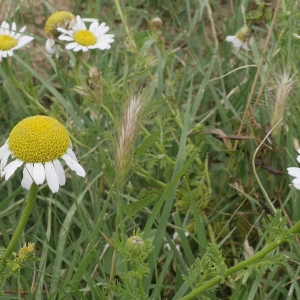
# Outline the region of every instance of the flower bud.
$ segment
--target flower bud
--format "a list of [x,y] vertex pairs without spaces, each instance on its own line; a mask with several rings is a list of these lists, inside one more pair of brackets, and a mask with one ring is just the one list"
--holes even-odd
[[133,255],[139,255],[144,251],[146,246],[144,241],[141,237],[137,236],[131,236],[131,237],[127,239],[126,244],[126,250]]
[[163,26],[163,21],[158,17],[157,17],[153,19],[151,23],[152,27],[153,30],[155,31],[162,30]]

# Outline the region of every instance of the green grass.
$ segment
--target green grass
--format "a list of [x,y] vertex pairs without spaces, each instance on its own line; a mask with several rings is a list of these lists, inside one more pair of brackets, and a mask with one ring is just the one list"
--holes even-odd
[[[295,1],[285,0],[276,11],[276,2],[272,7],[272,16],[268,17],[268,5],[261,10],[253,1],[146,1],[70,1],[69,11],[85,18],[96,18],[108,25],[116,38],[110,50],[93,50],[85,54],[63,50],[58,60],[44,52],[45,35],[43,31],[45,20],[58,9],[47,1],[27,3],[13,0],[10,7],[5,1],[0,1],[1,12],[6,12],[8,22],[16,22],[19,30],[24,24],[36,39],[25,49],[16,50],[12,58],[4,58],[0,64],[0,111],[1,145],[5,143],[13,126],[26,117],[42,114],[58,119],[68,130],[78,160],[88,174],[84,180],[68,169],[66,184],[54,195],[46,184],[41,186],[32,213],[16,248],[16,253],[27,241],[35,244],[35,260],[24,263],[21,270],[6,280],[3,287],[5,295],[1,299],[226,299],[300,299],[299,260],[300,253],[297,223],[300,219],[299,192],[290,185],[293,178],[287,174],[287,167],[297,167],[300,120],[298,79],[300,40],[293,35],[300,35],[299,12]],[[6,249],[16,228],[29,192],[21,187],[22,173],[21,167],[9,180],[0,179],[0,245]],[[122,161],[118,161],[119,138],[125,115],[133,94],[142,98],[141,113],[128,126],[135,126],[132,140],[121,153]],[[250,51],[237,51],[224,38],[237,33],[244,25],[245,17],[250,11],[252,35],[249,41]],[[274,101],[280,83],[283,89],[291,85],[280,123],[272,129]],[[134,234],[141,236],[147,244],[140,255],[132,255],[125,246],[127,238]],[[244,239],[253,247],[255,256],[244,259]],[[164,22],[160,30],[152,22],[157,16]],[[90,67],[96,67],[99,73],[90,78]],[[279,213],[272,220],[267,213],[276,209]],[[284,71],[290,80],[282,85]],[[173,235],[176,231],[178,236],[174,242]]]

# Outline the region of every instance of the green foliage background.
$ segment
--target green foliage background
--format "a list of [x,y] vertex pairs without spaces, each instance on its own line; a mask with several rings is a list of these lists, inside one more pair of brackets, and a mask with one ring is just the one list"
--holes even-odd
[[[283,1],[276,13],[276,1],[265,4],[245,0],[241,1],[111,1],[91,0],[87,1],[70,1],[70,12],[89,18],[95,18],[107,23],[116,40],[109,51],[94,50],[83,56],[64,51],[59,59],[47,56],[44,50],[43,22],[58,8],[43,0],[38,11],[33,1],[0,1],[0,9],[6,11],[7,21],[27,26],[37,38],[24,50],[15,52],[13,58],[0,64],[0,110],[1,144],[6,141],[13,126],[23,118],[44,113],[59,120],[69,130],[75,153],[88,174],[85,179],[78,178],[72,171],[67,172],[67,182],[57,194],[52,194],[46,185],[42,186],[33,212],[20,242],[20,247],[26,242],[35,242],[37,261],[27,263],[17,277],[9,279],[4,287],[6,294],[2,299],[142,299],[137,286],[142,286],[146,299],[179,299],[190,292],[195,285],[215,276],[222,276],[226,270],[244,260],[244,242],[247,238],[256,253],[275,238],[287,235],[287,243],[261,261],[256,271],[253,267],[223,278],[220,284],[197,299],[300,299],[299,272],[299,238],[294,243],[286,230],[300,220],[299,193],[289,185],[292,181],[285,168],[297,165],[296,159],[299,134],[298,78],[300,41],[294,36],[299,34],[299,1]],[[125,181],[117,182],[116,152],[122,117],[130,96],[141,92],[145,100],[145,106]],[[0,240],[3,247],[8,244],[24,205],[26,191],[19,187],[23,175],[20,170],[8,181],[0,179]],[[288,73],[293,85],[277,135],[271,136],[257,149],[270,130],[274,93],[284,72]],[[113,238],[123,241],[139,228],[147,242],[146,258],[137,262],[142,266],[139,273],[125,255],[122,242],[114,245]],[[245,23],[246,15],[253,32],[249,45],[252,51],[236,50],[224,38],[235,34]],[[275,208],[283,210],[274,223],[268,217],[266,193]],[[152,23],[157,16],[164,22],[160,30]],[[100,74],[90,78],[90,67],[96,67]],[[270,41],[264,54],[264,42],[270,32]],[[268,235],[278,223],[278,235]],[[175,231],[179,234],[176,240],[171,239]],[[256,178],[252,165],[253,159],[257,174]],[[269,31],[273,18],[275,27]]]

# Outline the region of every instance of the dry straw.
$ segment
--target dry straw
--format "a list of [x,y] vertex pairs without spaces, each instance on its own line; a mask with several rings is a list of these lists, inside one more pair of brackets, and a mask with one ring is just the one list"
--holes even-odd
[[137,94],[130,97],[128,102],[123,113],[119,134],[117,142],[116,153],[116,163],[118,175],[118,182],[121,186],[123,184],[130,167],[132,159],[133,153],[133,147],[140,128],[141,122],[141,117],[143,112],[144,104],[143,99],[143,95]]
[[271,128],[273,128],[272,135],[273,139],[277,136],[280,131],[281,126],[276,126],[274,129],[274,127],[278,122],[280,120],[284,118],[284,113],[287,107],[288,100],[290,95],[291,94],[294,82],[287,73],[285,70],[282,74],[280,74],[277,80],[274,93],[273,94],[271,115],[270,122]]

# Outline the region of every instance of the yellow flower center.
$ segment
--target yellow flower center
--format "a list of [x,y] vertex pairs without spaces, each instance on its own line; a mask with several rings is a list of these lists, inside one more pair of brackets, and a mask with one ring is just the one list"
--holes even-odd
[[55,119],[47,116],[32,116],[34,117],[29,117],[19,122],[11,131],[8,142],[9,148],[15,157],[27,163],[34,163],[38,162],[43,163],[48,162],[61,157],[65,154],[70,144],[70,139],[67,131],[63,125]]
[[75,17],[72,13],[65,11],[60,11],[51,15],[47,20],[45,24],[45,30],[47,38],[58,37],[61,33],[56,30],[56,28],[60,27],[66,29],[70,29],[69,25],[72,20],[74,20],[74,25],[75,23]]
[[14,38],[8,35],[2,34],[0,34],[0,50],[9,50],[14,47],[18,44],[18,41]]
[[97,40],[96,36],[91,32],[87,30],[80,30],[76,32],[75,32],[73,36],[75,41],[79,44],[83,46],[90,46],[96,44]]

